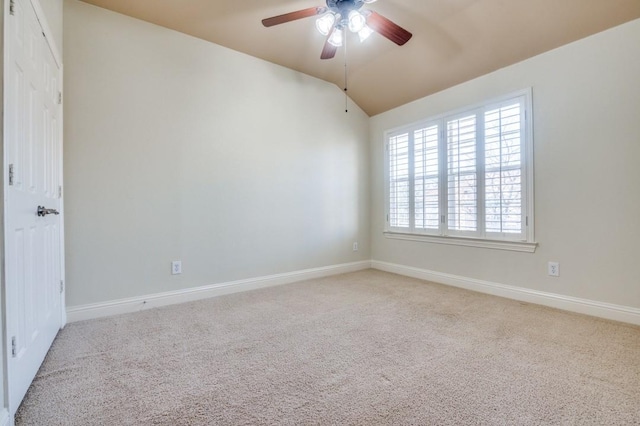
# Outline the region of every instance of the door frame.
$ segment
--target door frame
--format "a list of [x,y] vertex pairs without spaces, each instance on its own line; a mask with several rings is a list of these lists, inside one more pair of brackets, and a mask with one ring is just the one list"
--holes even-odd
[[[2,207],[0,211],[0,235],[2,242],[0,250],[0,334],[2,338],[0,345],[0,426],[13,426],[15,413],[9,412],[8,371],[10,352],[9,334],[7,328],[7,321],[6,288],[7,284],[6,269],[6,240],[5,236],[7,213],[7,202],[8,179],[6,175],[8,168],[6,154],[6,144],[7,138],[5,122],[5,116],[0,117],[0,131],[2,139],[2,156],[0,182],[2,186]],[[62,103],[59,110],[60,172],[60,184],[62,189],[59,200],[60,222],[59,228],[60,236],[60,274],[63,285],[60,295],[60,320],[61,328],[65,326],[67,320],[65,300],[66,291],[64,225],[64,199],[63,164],[64,142],[63,137],[64,117],[64,104]],[[45,39],[60,73],[60,92],[63,93],[64,72],[62,58],[43,9],[39,0],[23,0],[32,7],[39,22]],[[9,39],[9,31],[7,21],[11,18],[10,9],[12,0],[2,0],[1,30],[2,72],[2,86],[0,92],[2,97],[3,111],[6,111],[8,102],[5,89],[7,85],[7,55]]]

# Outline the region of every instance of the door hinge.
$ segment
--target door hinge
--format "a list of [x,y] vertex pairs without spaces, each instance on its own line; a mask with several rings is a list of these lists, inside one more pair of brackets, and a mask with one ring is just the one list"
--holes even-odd
[[445,222],[445,215],[441,215],[441,223],[444,224]]
[[63,293],[64,291],[64,280],[60,280],[60,293]]
[[525,226],[527,226],[528,228],[529,224],[529,220],[528,215],[525,219]]
[[63,93],[59,92],[58,100],[58,104],[61,105],[62,103],[62,94]]
[[15,5],[14,0],[10,0],[10,15],[15,15]]
[[59,186],[58,191],[58,197],[61,198],[62,198],[62,186]]
[[13,336],[11,340],[11,351],[12,357],[16,357],[17,355],[17,345],[16,336]]
[[9,184],[10,186],[14,185],[14,164],[9,164]]
[[386,221],[389,222],[389,214],[387,214],[386,217]]

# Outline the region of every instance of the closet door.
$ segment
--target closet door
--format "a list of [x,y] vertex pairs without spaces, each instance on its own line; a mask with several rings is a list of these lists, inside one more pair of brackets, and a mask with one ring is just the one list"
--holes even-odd
[[5,207],[5,252],[7,365],[9,407],[11,416],[16,411],[63,322],[62,250],[61,225],[61,164],[62,156],[61,131],[61,73],[30,0],[12,0],[10,13],[5,16],[6,33],[5,48],[5,112],[4,165],[7,176],[4,181]]

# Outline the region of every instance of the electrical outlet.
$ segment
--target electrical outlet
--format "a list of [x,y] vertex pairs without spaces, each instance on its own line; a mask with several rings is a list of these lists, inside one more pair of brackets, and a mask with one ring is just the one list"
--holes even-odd
[[172,275],[182,274],[182,268],[181,261],[179,260],[175,261],[172,261],[171,266],[171,271]]
[[550,276],[559,277],[559,263],[557,262],[548,262],[548,275]]
[[353,245],[353,250],[354,252],[358,251],[358,242],[354,242]]

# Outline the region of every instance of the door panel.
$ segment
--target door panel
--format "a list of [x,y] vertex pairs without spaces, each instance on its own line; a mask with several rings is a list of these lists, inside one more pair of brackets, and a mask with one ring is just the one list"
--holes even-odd
[[6,87],[5,100],[6,121],[5,134],[5,168],[13,175],[12,182],[5,182],[6,311],[7,315],[9,410],[14,414],[63,322],[64,305],[61,292],[62,259],[61,216],[52,214],[41,216],[37,214],[38,205],[60,211],[61,203],[59,187],[61,180],[62,164],[60,130],[61,107],[58,101],[61,82],[61,72],[48,45],[30,0],[14,0],[14,14],[6,18],[8,34],[5,62]]

